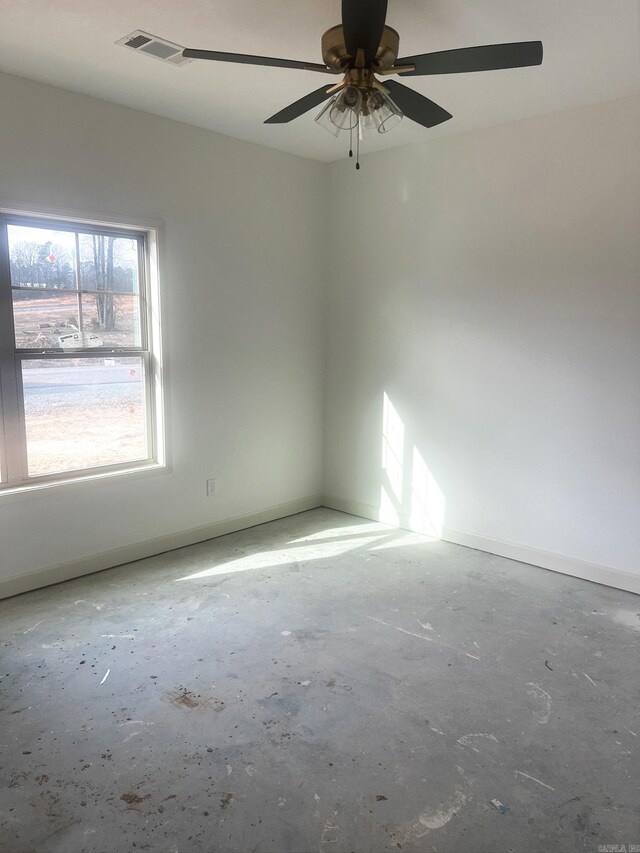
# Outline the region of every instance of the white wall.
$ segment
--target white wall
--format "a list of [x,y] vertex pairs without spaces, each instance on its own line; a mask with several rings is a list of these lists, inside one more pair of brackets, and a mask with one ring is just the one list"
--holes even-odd
[[[71,575],[149,551],[148,539],[168,546],[318,503],[322,490],[324,439],[326,503],[585,576],[591,563],[640,576],[640,166],[640,98],[631,98],[365,157],[359,174],[347,160],[326,166],[22,79],[0,75],[0,205],[47,207],[111,218],[163,219],[165,226],[162,270],[169,379],[167,405],[171,429],[172,469],[164,475],[60,486],[19,498],[0,494],[0,591],[15,591],[66,574],[37,571],[72,563]],[[204,497],[204,479],[218,477],[219,496]],[[628,576],[612,572],[609,581],[632,589]],[[324,437],[322,428],[324,365],[327,371]],[[329,302],[324,339],[325,285]]]
[[[331,191],[333,271],[328,319],[325,493],[330,504],[451,538],[589,577],[588,563],[635,574],[635,580],[609,572],[608,581],[640,591],[640,128],[640,99],[635,97],[502,126],[366,157],[358,174],[348,160],[331,165]],[[387,398],[386,428],[383,424],[384,394]],[[388,445],[382,462],[383,431]]]
[[[165,221],[162,275],[169,380],[167,399],[171,430],[172,471],[166,475],[67,485],[18,498],[0,494],[0,580],[219,521],[271,510],[277,515],[319,502],[322,483],[322,379],[323,373],[321,252],[324,240],[323,165],[26,80],[0,74],[0,205],[37,206],[92,213],[107,218],[147,218]],[[218,477],[219,495],[205,498],[205,478]]]

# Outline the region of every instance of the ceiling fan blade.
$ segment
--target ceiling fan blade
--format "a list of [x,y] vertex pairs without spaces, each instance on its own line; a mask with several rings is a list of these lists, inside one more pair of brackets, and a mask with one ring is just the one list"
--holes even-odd
[[291,121],[317,106],[329,97],[326,86],[312,92],[295,102],[289,105],[282,110],[265,120],[264,124],[286,123]]
[[185,48],[181,55],[186,58],[199,59],[254,65],[277,67],[302,70],[317,71],[330,74],[335,73],[324,65],[299,61],[259,56]]
[[404,72],[404,76],[416,76],[471,72],[541,65],[543,57],[542,41],[532,41],[482,46],[429,53],[400,59],[395,64],[395,68],[407,65],[415,65],[415,70]]
[[428,128],[433,127],[452,118],[450,113],[421,94],[395,81],[385,80],[384,86],[389,89],[391,98],[402,111],[406,117]]
[[366,64],[373,62],[382,38],[387,12],[387,0],[342,0],[342,21],[346,50],[355,59],[358,49],[364,50]]

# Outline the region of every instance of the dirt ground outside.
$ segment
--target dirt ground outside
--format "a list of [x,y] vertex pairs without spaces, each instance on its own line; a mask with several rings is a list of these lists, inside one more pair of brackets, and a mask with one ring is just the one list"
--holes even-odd
[[29,413],[26,405],[26,423],[29,475],[33,476],[128,462],[148,458],[145,434],[146,428],[143,401],[133,396],[129,399],[96,403],[88,402],[80,405],[63,401],[54,402],[48,414],[43,412]]
[[78,331],[97,336],[103,345],[117,347],[139,345],[139,327],[138,296],[134,294],[114,294],[116,329],[109,331],[101,331],[97,323],[96,293],[82,293],[83,330],[79,330],[79,318],[77,292],[69,291],[53,295],[43,292],[31,293],[30,298],[14,300],[13,307],[16,344],[18,348],[54,348],[60,346],[59,337]]

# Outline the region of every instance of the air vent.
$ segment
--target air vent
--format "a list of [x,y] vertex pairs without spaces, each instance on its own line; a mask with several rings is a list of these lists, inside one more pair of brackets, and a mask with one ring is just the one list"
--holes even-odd
[[152,35],[143,31],[137,30],[117,41],[116,44],[139,52],[168,63],[179,66],[189,63],[191,60],[182,56],[183,47],[179,45]]

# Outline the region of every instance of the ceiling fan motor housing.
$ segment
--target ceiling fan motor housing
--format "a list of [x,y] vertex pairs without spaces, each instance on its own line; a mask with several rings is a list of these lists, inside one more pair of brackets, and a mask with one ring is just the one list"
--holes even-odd
[[[347,50],[342,25],[338,25],[331,28],[324,33],[321,40],[323,58],[328,68],[337,71],[342,71],[354,65],[356,58],[351,56]],[[398,55],[399,49],[399,33],[389,26],[385,26],[379,47],[376,53],[374,68],[384,69],[392,67]]]

